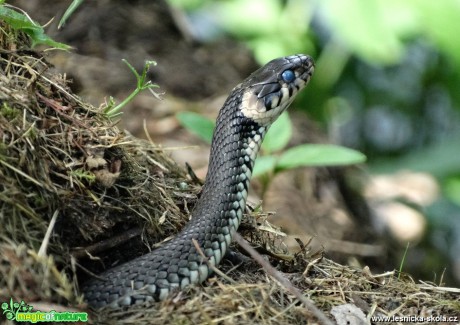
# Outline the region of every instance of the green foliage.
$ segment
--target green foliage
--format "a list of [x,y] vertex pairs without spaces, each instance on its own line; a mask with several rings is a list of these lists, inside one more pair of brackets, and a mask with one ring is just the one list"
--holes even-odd
[[404,53],[407,39],[416,35],[423,35],[439,46],[439,48],[454,59],[460,67],[460,43],[452,41],[452,31],[460,30],[460,7],[457,0],[445,0],[440,3],[429,0],[408,1],[390,0],[372,0],[368,1],[352,0],[332,0],[319,3],[319,9],[325,17],[326,21],[335,32],[335,38],[341,42],[349,52],[370,63],[381,64],[394,64],[400,62]]
[[212,140],[213,131],[215,126],[214,122],[196,113],[192,112],[181,112],[177,114],[176,113],[176,117],[180,123],[180,124],[206,142],[210,144]]
[[276,168],[281,170],[294,168],[304,166],[332,166],[356,164],[365,162],[366,158],[364,154],[352,149],[336,145],[318,144],[307,144],[294,147],[287,150],[281,155],[277,163]]
[[400,275],[401,277],[403,267],[406,260],[407,253],[409,249],[410,245],[410,243],[408,242],[405,249],[403,256],[401,260],[398,274],[398,279],[400,279]]
[[[298,167],[315,166],[332,166],[363,163],[367,158],[361,153],[351,149],[334,145],[312,144],[301,145],[282,151],[288,143],[292,135],[292,126],[288,115],[285,111],[274,123],[268,131],[262,146],[262,154],[256,161],[253,172],[254,177],[273,174]],[[210,144],[214,127],[214,122],[196,113],[188,112],[181,112],[176,115],[181,125]],[[282,150],[281,154],[274,154]]]
[[[354,150],[340,146],[332,145],[308,144],[296,146],[286,150],[282,151],[286,147],[292,135],[292,124],[286,111],[273,123],[266,136],[262,146],[262,151],[264,155],[257,159],[254,168],[253,175],[257,177],[266,174],[276,173],[299,167],[318,166],[331,166],[355,164],[364,162],[366,158],[363,154]],[[280,155],[273,154],[281,151]]]
[[3,21],[12,27],[15,31],[21,31],[27,34],[30,38],[32,42],[32,47],[39,45],[46,45],[58,49],[69,50],[71,47],[65,44],[54,41],[50,37],[46,35],[43,28],[32,20],[27,14],[18,12],[18,11],[11,9],[14,8],[6,4],[5,5],[3,0],[0,4],[0,20]]
[[455,175],[451,177],[450,177],[445,180],[444,189],[447,198],[448,198],[453,202],[459,206],[460,206],[460,175]]
[[268,132],[262,145],[263,151],[267,154],[283,149],[288,143],[292,136],[292,124],[289,117],[287,110],[276,120],[270,128]]
[[460,43],[456,41],[456,34],[454,31],[460,31],[460,6],[458,0],[443,0],[441,4],[435,1],[425,0],[419,0],[417,1],[408,1],[409,9],[413,10],[416,13],[413,13],[414,19],[417,19],[418,25],[420,32],[424,34],[437,45],[439,49],[454,61],[458,69],[460,69]]
[[258,157],[256,161],[253,169],[253,173],[254,177],[259,177],[264,175],[268,175],[274,171],[277,164],[277,157],[273,155],[262,155]]
[[264,63],[273,58],[295,53],[314,53],[314,47],[308,35],[309,26],[314,7],[311,2],[302,0],[289,1],[285,2],[277,0],[254,0],[252,1],[240,0],[220,2],[216,10],[219,18],[219,22],[224,29],[240,39],[244,39],[249,47],[253,50],[256,58],[260,63]]
[[169,0],[168,2],[172,5],[174,6],[183,8],[189,10],[193,10],[198,9],[204,5],[204,4],[212,1],[214,0]]
[[[319,7],[327,22],[336,33],[332,42],[340,41],[345,51],[349,51],[369,62],[391,64],[398,62],[403,54],[404,48],[400,35],[402,28],[399,19],[404,17],[398,14],[394,7],[401,9],[399,5],[393,2],[389,4],[381,1],[339,0],[332,0],[321,4]],[[388,24],[388,19],[393,18],[394,24]],[[403,26],[408,28],[411,26]]]
[[0,115],[11,121],[12,120],[22,115],[20,110],[11,108],[6,102],[3,102],[3,104],[0,108]]
[[95,182],[96,178],[96,177],[93,173],[80,168],[81,169],[72,170],[70,173],[71,176],[74,177],[79,180],[84,180],[88,182],[89,184],[93,184]]
[[74,12],[83,2],[85,0],[73,0],[71,4],[67,9],[63,15],[59,23],[58,28],[58,29],[62,28],[65,24],[67,20]]
[[111,118],[119,117],[122,113],[121,111],[124,106],[128,103],[138,94],[142,91],[148,89],[154,96],[158,98],[158,95],[151,89],[160,87],[156,84],[153,84],[150,80],[146,81],[148,72],[151,65],[155,66],[157,63],[154,61],[146,61],[141,75],[140,76],[133,66],[126,60],[122,58],[122,60],[129,68],[135,76],[137,81],[136,89],[126,98],[119,104],[114,107],[115,103],[112,97],[109,102],[105,108],[104,113]]

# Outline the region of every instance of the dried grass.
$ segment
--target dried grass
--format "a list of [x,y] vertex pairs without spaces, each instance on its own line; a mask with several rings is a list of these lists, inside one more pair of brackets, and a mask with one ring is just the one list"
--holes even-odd
[[[25,300],[28,304],[54,308],[87,310],[78,289],[78,283],[88,276],[86,268],[98,272],[120,260],[127,260],[148,250],[148,246],[176,233],[187,221],[188,213],[196,200],[199,188],[158,146],[132,137],[118,129],[99,109],[85,103],[69,90],[65,77],[54,72],[41,54],[31,51],[26,37],[0,24],[0,302],[10,300]],[[245,220],[240,231],[263,251],[270,252],[270,260],[306,296],[332,320],[331,310],[335,305],[354,304],[369,317],[379,315],[432,315],[455,316],[460,314],[460,289],[442,287],[429,283],[415,283],[408,275],[398,279],[393,272],[374,276],[368,269],[358,270],[337,264],[321,256],[321,252],[310,253],[307,248],[286,258],[279,232],[267,224],[263,214],[253,214]],[[225,262],[220,268],[231,280],[218,276],[210,278],[203,286],[192,287],[161,303],[121,310],[90,311],[90,324],[301,324],[316,322],[315,317],[287,290],[269,276],[262,267],[249,260],[237,269]],[[88,255],[101,256],[102,260],[92,260]],[[50,223],[54,215],[56,223]]]

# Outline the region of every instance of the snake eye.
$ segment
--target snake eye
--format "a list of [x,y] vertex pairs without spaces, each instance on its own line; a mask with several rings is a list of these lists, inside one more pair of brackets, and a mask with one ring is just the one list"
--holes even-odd
[[281,75],[282,79],[287,83],[288,83],[292,82],[295,78],[295,75],[293,71],[291,70],[285,70]]

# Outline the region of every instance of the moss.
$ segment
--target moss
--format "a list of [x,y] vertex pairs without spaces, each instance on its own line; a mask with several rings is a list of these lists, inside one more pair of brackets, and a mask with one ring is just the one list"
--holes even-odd
[[20,117],[21,114],[19,110],[12,108],[5,102],[3,102],[3,104],[0,108],[0,115],[4,117],[6,120],[10,121],[10,122],[19,117]]

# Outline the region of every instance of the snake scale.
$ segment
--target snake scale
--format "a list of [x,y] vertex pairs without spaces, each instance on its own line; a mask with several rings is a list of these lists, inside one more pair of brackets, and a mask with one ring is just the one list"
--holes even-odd
[[[255,159],[265,134],[270,126],[291,103],[300,90],[306,86],[314,71],[314,62],[310,56],[299,54],[272,60],[252,74],[232,90],[219,113],[212,141],[209,166],[201,197],[192,212],[191,220],[176,237],[149,253],[106,271],[97,278],[90,279],[83,287],[84,296],[89,305],[95,308],[127,306],[144,302],[164,300],[171,292],[182,289],[189,285],[203,282],[210,275],[211,271],[207,263],[217,266],[225,254],[239,226],[245,210],[249,184]],[[207,261],[198,253],[192,239],[196,240],[207,259]]]

